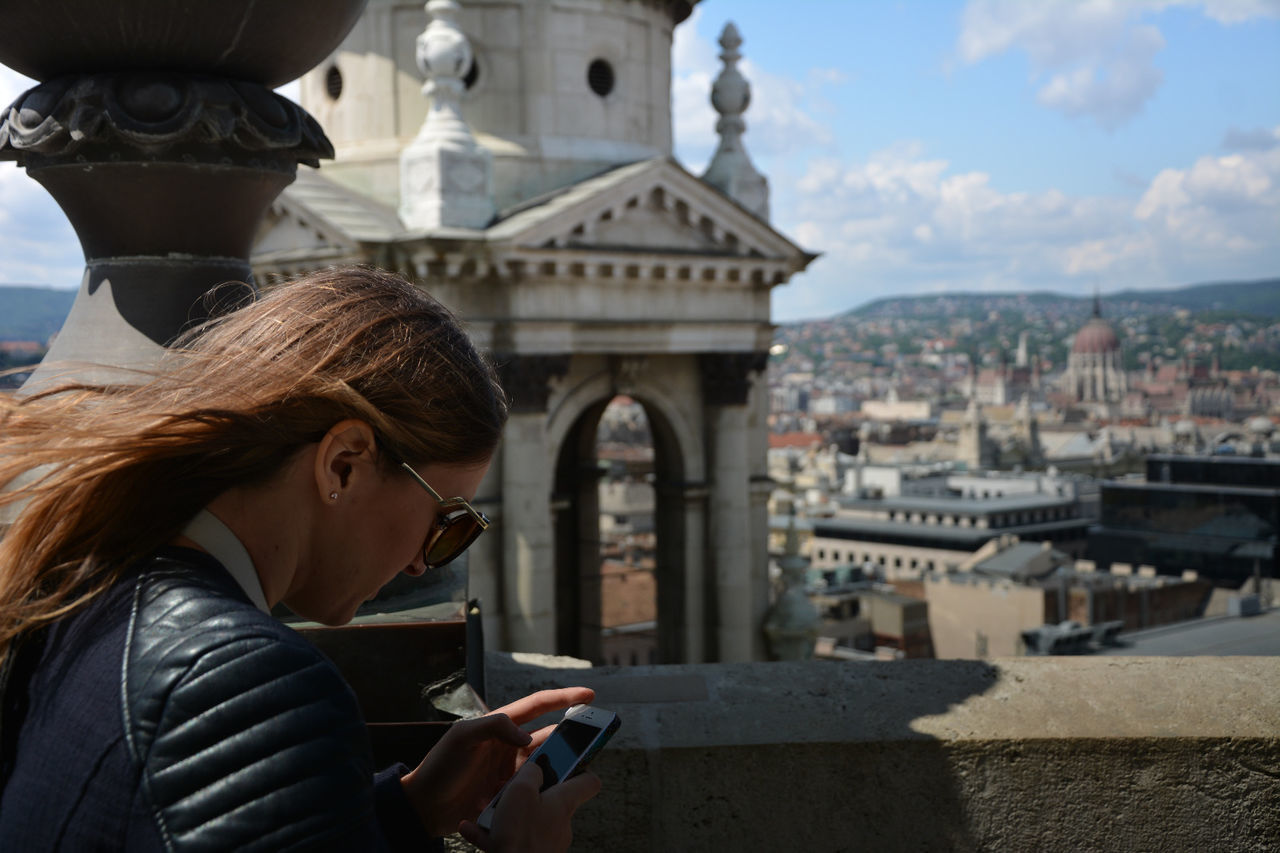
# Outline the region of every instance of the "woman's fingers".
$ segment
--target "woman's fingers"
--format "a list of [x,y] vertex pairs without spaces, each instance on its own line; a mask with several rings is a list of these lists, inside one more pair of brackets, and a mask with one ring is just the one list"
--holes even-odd
[[587,770],[548,789],[542,795],[545,802],[549,800],[557,800],[567,809],[567,813],[570,817],[582,805],[597,795],[602,787],[602,783],[598,776]]
[[472,743],[476,743],[490,739],[497,740],[515,747],[524,747],[530,745],[531,738],[529,734],[521,729],[514,720],[504,713],[495,713],[479,717],[455,722],[450,727],[450,731],[459,731],[455,737]]
[[557,689],[540,691],[526,696],[500,708],[495,713],[505,714],[518,724],[522,725],[545,714],[564,709],[576,704],[588,704],[594,699],[594,690],[584,687],[569,687]]

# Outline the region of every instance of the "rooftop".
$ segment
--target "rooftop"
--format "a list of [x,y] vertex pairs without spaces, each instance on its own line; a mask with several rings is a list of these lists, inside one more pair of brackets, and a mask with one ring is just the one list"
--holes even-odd
[[1121,634],[1119,646],[1104,650],[1100,654],[1116,656],[1280,656],[1280,608],[1250,617],[1214,617]]
[[942,498],[930,497],[896,496],[873,500],[859,499],[844,499],[839,501],[841,506],[848,509],[865,510],[888,510],[914,512],[929,514],[954,514],[958,513],[978,515],[982,514],[1012,512],[1059,507],[1073,503],[1076,499],[1066,496],[1020,493],[993,497],[972,497],[968,495]]
[[[1032,537],[1053,532],[1074,530],[1087,526],[1088,520],[1080,518],[1038,523],[1016,524],[995,528],[963,527],[933,524],[925,525],[903,521],[881,521],[866,519],[832,518],[814,519],[813,528],[815,536],[834,536],[838,538],[851,538],[857,534],[905,536],[949,542],[972,549],[995,536],[1012,533],[1025,537]],[[850,534],[843,537],[839,534]]]

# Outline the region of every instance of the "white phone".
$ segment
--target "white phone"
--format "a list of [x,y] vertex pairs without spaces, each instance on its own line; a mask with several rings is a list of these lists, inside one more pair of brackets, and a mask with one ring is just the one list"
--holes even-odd
[[[611,711],[587,705],[575,705],[566,710],[564,717],[544,742],[528,759],[541,767],[543,774],[542,791],[582,771],[598,751],[620,727],[620,718]],[[506,788],[505,784],[477,819],[477,825],[489,831],[494,812]]]

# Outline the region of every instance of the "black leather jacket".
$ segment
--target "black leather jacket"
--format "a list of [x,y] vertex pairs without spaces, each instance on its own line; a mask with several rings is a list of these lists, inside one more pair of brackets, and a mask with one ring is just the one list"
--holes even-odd
[[433,846],[415,819],[398,783],[399,767],[375,783],[366,730],[355,697],[330,661],[292,630],[255,608],[221,566],[203,553],[168,548],[83,612],[56,626],[21,652],[3,706],[6,781],[0,813],[0,849],[359,850]]

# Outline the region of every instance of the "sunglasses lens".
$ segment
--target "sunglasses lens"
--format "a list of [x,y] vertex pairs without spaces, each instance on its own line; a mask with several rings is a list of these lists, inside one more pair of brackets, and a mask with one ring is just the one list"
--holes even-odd
[[465,514],[459,514],[446,520],[445,525],[434,538],[429,541],[424,551],[424,561],[428,567],[439,567],[453,560],[477,538],[482,529],[472,516]]

